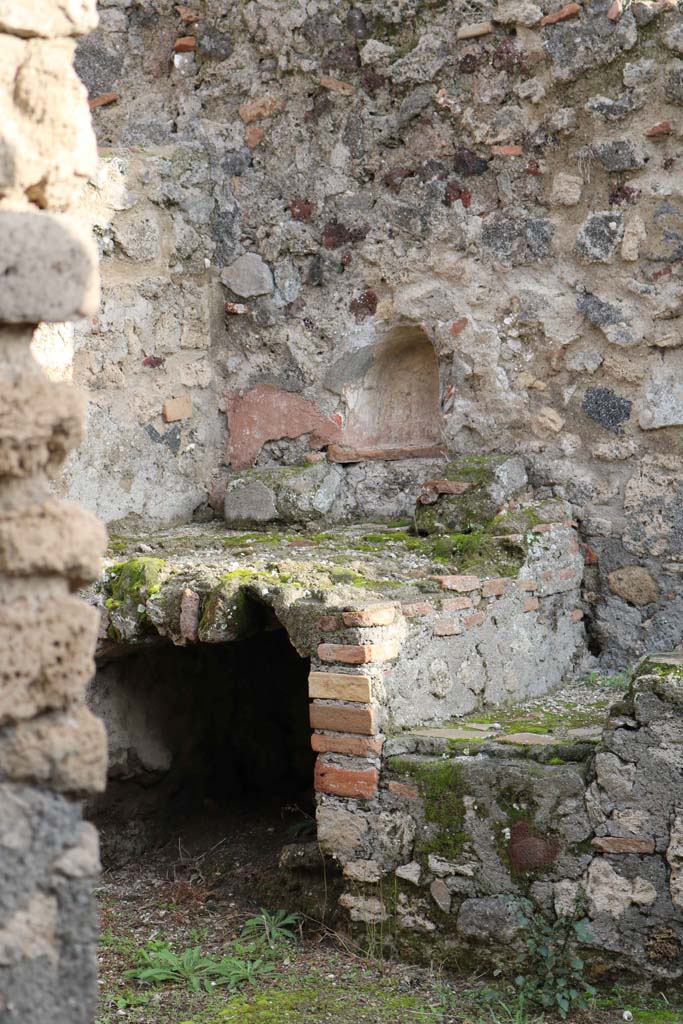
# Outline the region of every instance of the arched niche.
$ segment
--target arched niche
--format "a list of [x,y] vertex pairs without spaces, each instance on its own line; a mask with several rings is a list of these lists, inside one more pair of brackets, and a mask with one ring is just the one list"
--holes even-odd
[[439,375],[435,351],[425,332],[415,324],[394,327],[379,343],[355,352],[338,363],[330,376],[336,376],[335,389],[339,391],[346,405],[345,425],[339,443],[330,446],[328,454],[334,461],[347,462],[373,458],[392,459],[438,455],[441,438],[441,421]]

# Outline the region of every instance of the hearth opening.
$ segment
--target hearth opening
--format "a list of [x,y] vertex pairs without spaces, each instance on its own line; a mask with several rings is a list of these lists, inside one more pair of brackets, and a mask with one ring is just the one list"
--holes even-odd
[[298,655],[284,630],[273,618],[259,634],[233,642],[177,647],[161,640],[129,651],[117,647],[99,667],[89,691],[89,705],[105,722],[109,740],[108,790],[88,806],[89,816],[100,829],[104,867],[117,867],[169,846],[193,855],[219,841],[228,850],[250,830],[265,837],[274,849],[298,837],[314,837],[313,752],[311,748],[307,689],[309,661]]

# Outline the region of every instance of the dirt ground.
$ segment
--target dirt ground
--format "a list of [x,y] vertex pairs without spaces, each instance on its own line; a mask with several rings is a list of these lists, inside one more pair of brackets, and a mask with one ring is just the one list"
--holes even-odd
[[[511,988],[492,979],[454,976],[435,964],[419,967],[384,959],[376,945],[372,955],[332,928],[334,877],[328,877],[328,911],[318,875],[310,875],[293,888],[278,867],[282,846],[302,838],[310,830],[304,814],[296,808],[260,807],[256,809],[236,808],[228,813],[208,810],[198,820],[176,823],[163,846],[122,867],[104,873],[98,891],[101,927],[98,1024],[327,1024],[520,1024],[555,1024],[557,1019],[520,1004]],[[271,973],[233,993],[223,988],[192,992],[185,984],[142,985],[124,974],[138,963],[139,950],[161,940],[179,954],[199,946],[204,955],[219,959],[259,908],[292,910],[308,902],[314,888],[318,894],[316,915],[300,919],[296,938],[278,945]],[[683,1024],[683,1008],[671,1005],[673,997],[612,988],[600,994],[593,1007],[570,1018],[580,1024],[615,1024],[632,1018],[634,1024]]]

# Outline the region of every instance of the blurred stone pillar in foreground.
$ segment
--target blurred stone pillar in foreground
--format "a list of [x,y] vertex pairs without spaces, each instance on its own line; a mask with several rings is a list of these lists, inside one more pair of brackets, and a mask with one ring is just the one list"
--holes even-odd
[[85,402],[68,386],[49,382],[31,356],[31,340],[38,323],[56,324],[95,313],[98,301],[97,251],[69,216],[97,159],[85,90],[73,70],[74,37],[96,26],[95,0],[0,0],[0,1024],[85,1024],[93,1019],[96,993],[96,918],[91,890],[98,868],[97,835],[81,818],[80,796],[104,788],[106,751],[103,726],[84,706],[84,690],[92,673],[97,617],[73,592],[97,575],[106,534],[90,513],[51,497],[48,483],[70,450],[84,438]]

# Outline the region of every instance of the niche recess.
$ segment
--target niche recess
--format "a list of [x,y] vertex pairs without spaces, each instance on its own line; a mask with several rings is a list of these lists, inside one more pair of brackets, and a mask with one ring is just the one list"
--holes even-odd
[[[194,834],[207,822],[220,822],[221,836],[239,833],[241,815],[271,817],[274,829],[285,830],[305,817],[293,808],[313,814],[313,753],[311,748],[308,700],[308,659],[299,658],[284,629],[270,626],[263,632],[237,642],[176,647],[162,641],[109,660],[99,668],[88,695],[91,708],[104,719],[109,738],[109,779],[106,793],[89,807],[89,815],[101,831],[104,864],[111,866],[122,864],[180,835]],[[289,821],[281,809],[290,807]]]
[[331,445],[327,454],[335,461],[348,462],[364,459],[395,459],[438,455],[441,436],[441,421],[439,375],[435,351],[427,335],[418,325],[395,326],[378,344],[355,351],[338,362],[329,376],[330,381],[336,377],[334,390],[339,391],[346,404],[346,422],[339,444]]

